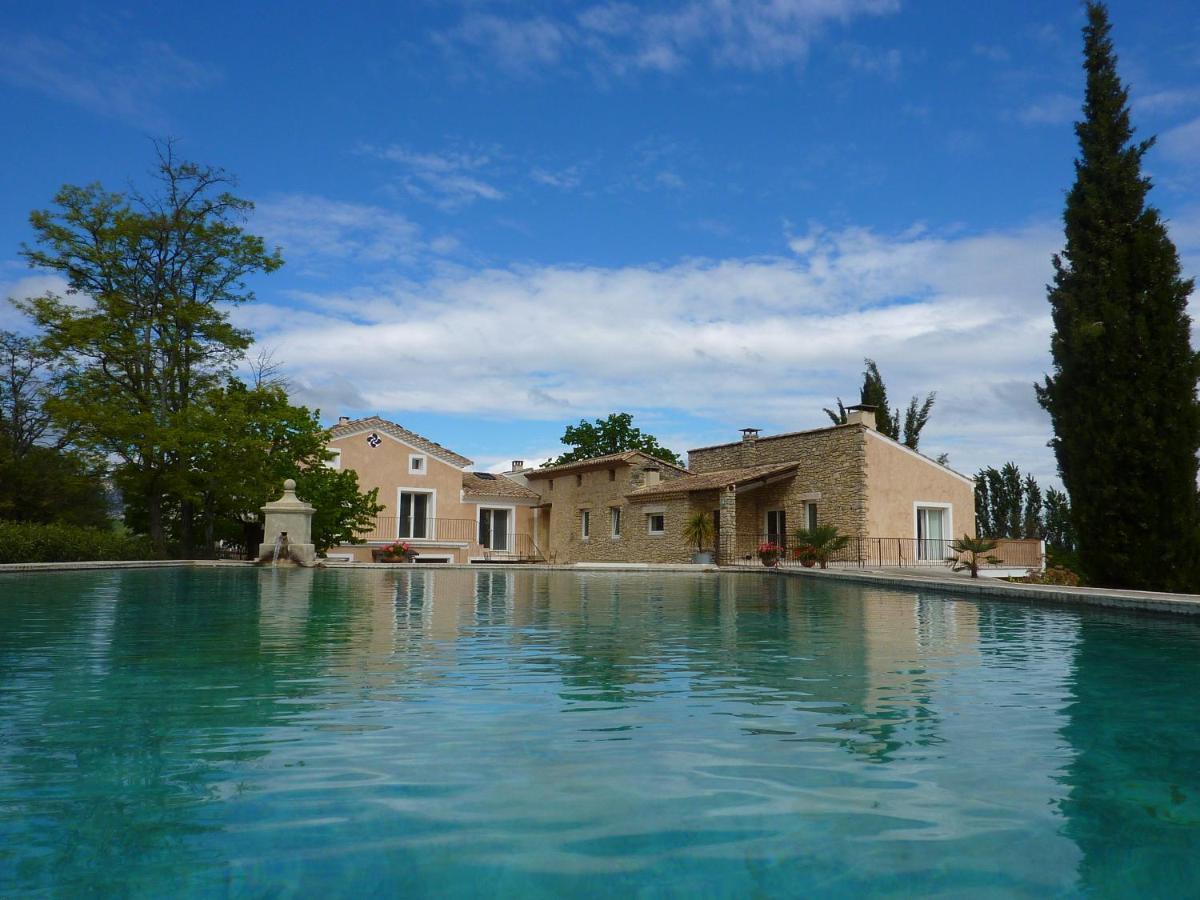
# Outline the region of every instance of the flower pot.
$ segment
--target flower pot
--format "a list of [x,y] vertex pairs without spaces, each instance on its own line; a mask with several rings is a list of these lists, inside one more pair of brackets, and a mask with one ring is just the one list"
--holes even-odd
[[713,563],[713,556],[712,552],[706,551],[701,551],[693,554],[692,561],[695,564],[704,564],[709,565]]
[[816,565],[816,561],[811,559],[802,559],[801,562],[802,565],[807,568],[812,568]]
[[778,554],[761,554],[760,559],[763,565],[769,567],[773,567],[777,566],[778,560]]

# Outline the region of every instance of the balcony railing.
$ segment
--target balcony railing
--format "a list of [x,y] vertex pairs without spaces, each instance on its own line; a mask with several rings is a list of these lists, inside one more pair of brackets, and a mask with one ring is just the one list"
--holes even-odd
[[401,540],[409,542],[419,553],[423,547],[452,545],[465,548],[469,557],[500,560],[539,560],[545,557],[531,535],[512,531],[501,533],[489,532],[481,534],[479,521],[471,519],[420,518],[408,517],[381,516],[376,518],[374,528],[369,532],[360,536],[361,541],[378,544]]
[[[888,538],[865,537],[851,539],[846,546],[831,556],[829,562],[830,566],[872,568],[923,566],[950,566],[959,556],[952,548],[954,541],[949,539]],[[772,543],[782,548],[778,564],[782,566],[802,566],[801,544],[791,537],[761,533],[738,533],[729,541],[722,539],[720,563],[729,564],[758,562],[758,547],[765,543]],[[993,565],[998,568],[1019,568],[1041,570],[1044,565],[1044,544],[1038,540],[996,539],[998,547],[987,554],[1000,560]]]

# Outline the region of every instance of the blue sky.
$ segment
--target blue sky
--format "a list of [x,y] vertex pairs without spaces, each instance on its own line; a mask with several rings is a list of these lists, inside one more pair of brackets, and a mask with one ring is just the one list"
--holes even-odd
[[[250,225],[282,248],[288,265],[256,283],[259,303],[236,312],[285,367],[297,398],[335,416],[382,413],[491,467],[516,456],[535,461],[555,452],[564,424],[625,409],[675,450],[736,438],[740,426],[786,431],[825,424],[821,406],[855,397],[864,355],[877,359],[897,403],[931,389],[940,396],[921,448],[966,471],[1012,459],[1044,479],[1054,478],[1048,426],[1030,387],[1048,367],[1049,316],[1044,293],[1075,149],[1071,127],[1083,91],[1078,49],[1083,8],[1074,2],[973,4],[892,0],[681,0],[652,4],[447,1],[431,3],[111,5],[48,2],[9,5],[0,24],[0,97],[9,139],[0,143],[0,290],[15,297],[57,287],[19,262],[29,210],[44,206],[62,183],[130,184],[150,168],[152,137],[175,136],[184,156],[228,168],[259,207]],[[1146,164],[1190,275],[1200,271],[1200,23],[1194,2],[1121,3],[1111,4],[1117,46],[1140,133],[1161,135]]]

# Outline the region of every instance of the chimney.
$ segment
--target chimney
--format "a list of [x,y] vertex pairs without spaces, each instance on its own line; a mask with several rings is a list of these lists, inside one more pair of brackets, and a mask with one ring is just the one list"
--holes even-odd
[[342,425],[346,424],[350,422],[350,416],[339,416],[338,425]]
[[644,475],[643,480],[643,486],[649,487],[660,485],[661,477],[661,472],[658,466],[649,465],[643,468]]
[[516,459],[512,460],[511,467],[511,472],[518,472],[524,469],[524,461],[522,460]]
[[858,424],[863,425],[871,430],[876,430],[876,406],[864,404],[847,407],[846,412],[847,424]]
[[741,466],[744,467],[755,465],[757,456],[756,451],[756,447],[758,436],[760,429],[756,428],[749,427],[741,429],[743,436],[739,456]]

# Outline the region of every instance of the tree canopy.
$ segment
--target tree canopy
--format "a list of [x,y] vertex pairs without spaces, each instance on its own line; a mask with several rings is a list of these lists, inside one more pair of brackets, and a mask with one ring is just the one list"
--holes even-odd
[[[928,422],[936,397],[936,392],[929,392],[922,401],[916,394],[912,397],[902,419],[899,408],[892,409],[889,402],[886,386],[874,360],[867,358],[864,362],[863,383],[860,389],[860,404],[875,407],[876,427],[879,432],[914,450],[918,449],[921,433]],[[823,409],[834,424],[845,424],[847,420],[846,410],[839,396],[837,400],[837,412],[829,408]]]
[[659,444],[657,438],[634,426],[632,414],[622,412],[589,422],[583,419],[576,425],[567,426],[561,439],[562,443],[572,449],[549,461],[545,465],[557,465],[632,450],[638,450],[656,458],[678,466],[683,464],[679,455]]
[[1050,414],[1054,431],[1053,448],[1070,501],[1084,573],[1094,584],[1145,589],[1196,590],[1200,518],[1196,484],[1200,429],[1200,407],[1196,397],[1200,360],[1192,348],[1187,303],[1194,283],[1182,278],[1178,255],[1157,209],[1146,203],[1151,184],[1140,168],[1154,140],[1134,141],[1127,89],[1119,78],[1106,7],[1089,2],[1083,36],[1086,85],[1082,119],[1074,126],[1079,146],[1074,183],[1065,201],[1065,250],[1053,259],[1054,278],[1048,292],[1054,327],[1051,343],[1053,371],[1037,389],[1039,401]]

